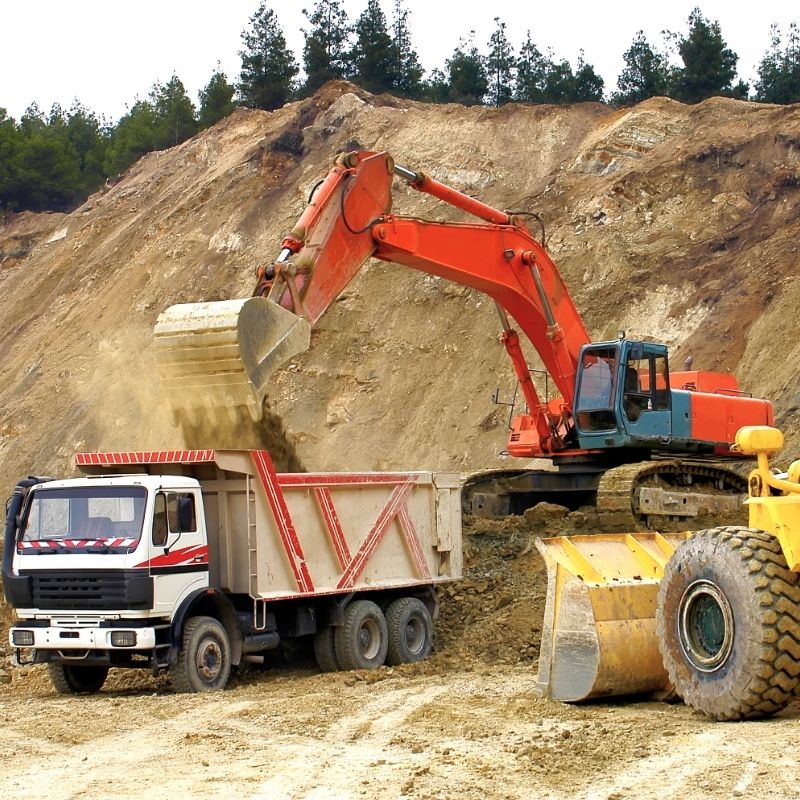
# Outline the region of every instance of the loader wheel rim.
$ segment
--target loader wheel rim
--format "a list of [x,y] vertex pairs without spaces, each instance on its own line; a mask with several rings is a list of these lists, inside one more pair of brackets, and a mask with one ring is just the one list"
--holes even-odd
[[732,650],[734,638],[734,626],[732,610],[728,599],[717,585],[707,580],[699,580],[688,586],[680,601],[679,634],[681,648],[688,661],[698,670],[704,672],[713,672],[721,668],[726,662]]
[[381,634],[378,622],[374,619],[368,617],[363,623],[358,633],[358,644],[359,650],[363,658],[370,660],[375,658],[380,650],[381,642]]
[[196,664],[198,672],[202,679],[207,682],[212,682],[216,680],[220,673],[223,663],[222,651],[218,642],[213,639],[206,639],[201,644],[197,651]]

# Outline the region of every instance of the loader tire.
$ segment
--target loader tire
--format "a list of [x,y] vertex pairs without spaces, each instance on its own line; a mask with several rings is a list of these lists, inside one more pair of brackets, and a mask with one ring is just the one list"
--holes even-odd
[[108,674],[109,668],[104,666],[76,666],[50,662],[48,666],[49,677],[54,688],[59,694],[90,694],[97,693],[102,687]]
[[222,690],[227,683],[231,669],[231,650],[228,635],[222,624],[212,617],[204,616],[197,616],[189,619],[184,628],[181,648],[178,653],[176,663],[171,665],[168,672],[176,691],[184,693]]
[[735,720],[765,717],[780,711],[791,701],[800,681],[800,585],[797,573],[790,572],[778,541],[772,534],[743,527],[722,527],[698,532],[679,546],[666,567],[658,594],[656,621],[660,651],[671,682],[687,705],[716,720]]
[[334,632],[334,628],[326,624],[318,630],[314,637],[314,652],[317,663],[322,672],[332,672],[339,671],[340,667],[335,654]]
[[363,600],[353,600],[344,611],[342,624],[335,629],[334,640],[336,658],[342,670],[371,669],[379,667],[385,662],[388,646],[388,634],[386,620],[382,611],[373,601]]
[[386,663],[390,665],[417,662],[427,658],[432,646],[432,620],[429,610],[422,601],[414,597],[403,597],[391,603],[386,612],[386,618],[388,633],[388,645]]

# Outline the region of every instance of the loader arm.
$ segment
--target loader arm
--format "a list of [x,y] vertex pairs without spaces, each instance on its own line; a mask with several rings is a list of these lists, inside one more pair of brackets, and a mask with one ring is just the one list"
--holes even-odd
[[[280,260],[263,272],[256,294],[266,294],[270,300],[314,324],[370,257],[399,264],[479,290],[496,301],[503,327],[502,340],[510,357],[538,434],[539,451],[543,454],[560,450],[571,430],[576,371],[581,347],[591,340],[556,266],[519,217],[492,208],[424,175],[396,166],[388,153],[357,152],[340,156],[289,236],[284,239]],[[479,223],[437,222],[390,214],[392,174],[405,178],[411,186],[484,220]],[[508,319],[512,318],[537,351],[561,396],[550,401],[538,395],[521,349],[518,335]]]

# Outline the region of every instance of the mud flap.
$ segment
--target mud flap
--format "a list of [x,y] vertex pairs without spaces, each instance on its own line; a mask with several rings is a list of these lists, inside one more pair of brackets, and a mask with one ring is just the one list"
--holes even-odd
[[668,689],[669,683],[658,648],[655,621],[656,599],[664,567],[677,546],[691,534],[685,533],[650,533],[585,535],[537,540],[536,544],[546,563],[548,579],[539,666],[535,690],[541,696],[569,702],[607,696],[648,693]]
[[199,425],[207,418],[214,422],[218,413],[226,413],[235,423],[245,407],[255,422],[261,418],[263,400],[273,373],[294,356],[310,347],[310,325],[306,320],[264,298],[255,297],[228,301],[173,305],[159,315],[154,332],[159,375],[174,417],[185,416],[191,425]]

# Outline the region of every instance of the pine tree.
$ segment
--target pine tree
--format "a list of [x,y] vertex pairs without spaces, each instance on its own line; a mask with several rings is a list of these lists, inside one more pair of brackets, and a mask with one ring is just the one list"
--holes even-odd
[[548,50],[548,55],[545,64],[545,73],[543,87],[543,103],[562,104],[571,102],[575,91],[575,78],[570,63],[566,60],[554,61],[552,52]]
[[513,95],[514,75],[516,64],[513,49],[505,34],[506,25],[496,16],[494,20],[496,27],[488,42],[489,53],[486,59],[486,70],[488,74],[488,100],[491,105],[500,106],[510,101]]
[[16,168],[17,157],[21,143],[19,130],[14,119],[8,116],[5,108],[0,107],[0,212],[7,210],[14,211],[19,209],[19,200],[18,195],[19,183]]
[[346,14],[339,0],[318,0],[312,12],[302,10],[312,27],[310,31],[303,31],[305,38],[303,54],[304,66],[306,74],[305,93],[311,94],[329,80],[349,77],[353,71],[350,56],[349,40],[351,31]]
[[49,118],[45,118],[36,105],[32,104],[23,116],[20,124],[21,140],[16,155],[14,170],[17,180],[17,201],[20,208],[38,211],[46,209],[64,211],[69,210],[78,201],[80,194],[77,189],[80,183],[79,157],[69,138],[65,116],[58,105],[53,106]]
[[115,175],[123,172],[144,154],[156,149],[156,117],[154,109],[150,102],[137,98],[130,109],[118,122],[112,134],[104,168],[107,175]]
[[411,44],[408,21],[409,13],[405,8],[402,0],[394,0],[394,14],[392,30],[392,43],[393,73],[395,82],[394,89],[398,95],[416,99],[420,98],[424,91],[422,78],[423,70],[419,62],[418,56]]
[[451,58],[446,61],[448,73],[449,99],[454,102],[467,106],[481,104],[488,90],[488,82],[484,59],[478,51],[474,43],[474,31],[471,30],[469,39],[460,41]]
[[586,63],[583,51],[581,49],[578,59],[574,76],[573,90],[570,98],[570,102],[601,102],[603,98],[604,81],[595,71],[591,64]]
[[525,42],[523,42],[517,62],[517,66],[514,98],[523,102],[540,103],[544,101],[544,87],[548,66],[548,61],[542,54],[532,40],[530,30],[528,30]]
[[80,183],[75,188],[76,196],[82,198],[95,191],[101,186],[106,176],[103,166],[109,142],[109,131],[100,121],[95,114],[86,109],[76,100],[66,118],[67,136],[78,157],[78,164],[80,172]]
[[687,103],[696,103],[716,95],[741,95],[742,89],[746,93],[746,85],[740,83],[735,88],[732,82],[736,74],[738,56],[728,48],[722,37],[718,21],[711,23],[704,18],[699,8],[695,8],[688,17],[689,29],[688,35],[676,37],[678,50],[684,65],[677,72],[674,93],[677,98]]
[[758,68],[759,79],[756,83],[756,99],[763,102],[785,104],[800,102],[800,33],[795,22],[790,24],[788,38],[785,48],[781,49],[782,39],[781,32],[776,23],[770,28],[771,48],[765,55]]
[[378,93],[391,91],[396,86],[398,77],[395,73],[395,60],[393,50],[393,43],[388,31],[387,22],[378,0],[368,0],[367,7],[357,20],[354,27],[356,39],[351,55],[355,81],[369,92]]
[[632,105],[651,97],[668,94],[673,78],[667,55],[655,51],[647,41],[641,29],[635,36],[631,45],[623,57],[625,66],[617,81],[618,91],[612,97],[614,103],[620,105]]
[[195,134],[197,130],[196,114],[194,105],[188,96],[184,84],[175,73],[166,84],[155,83],[150,95],[150,101],[155,113],[155,129],[156,149],[162,149],[178,145]]
[[274,11],[261,2],[256,12],[249,20],[249,27],[242,32],[243,50],[239,53],[242,63],[237,90],[241,105],[271,111],[282,106],[289,100],[293,90],[293,81],[299,70],[292,52],[287,48],[285,38]]
[[429,102],[436,103],[447,103],[450,99],[450,88],[447,77],[441,69],[435,68],[431,72],[427,79],[423,82],[422,89],[422,97]]
[[229,83],[225,74],[218,64],[207,85],[199,93],[200,108],[198,114],[199,128],[205,129],[231,114],[235,108],[233,97],[235,90],[233,86]]

